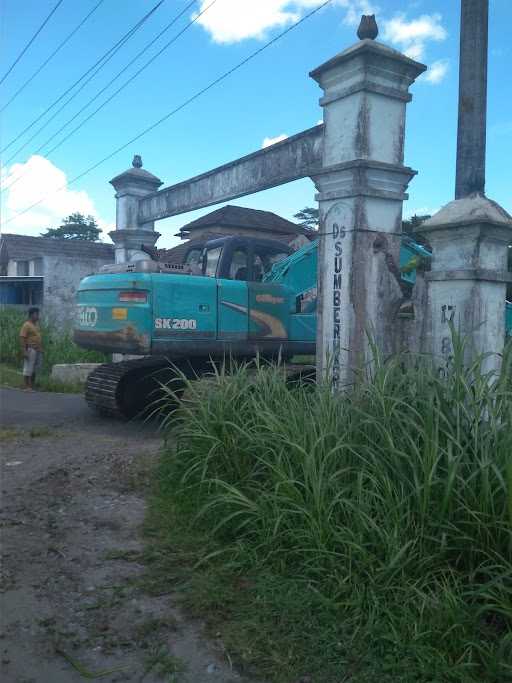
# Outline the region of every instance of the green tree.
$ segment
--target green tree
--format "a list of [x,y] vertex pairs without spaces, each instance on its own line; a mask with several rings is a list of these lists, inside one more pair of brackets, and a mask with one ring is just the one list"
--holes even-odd
[[403,232],[408,234],[412,233],[414,229],[418,227],[424,222],[432,216],[428,215],[418,215],[414,214],[408,219],[402,221],[402,228]]
[[41,233],[41,236],[49,238],[71,239],[75,239],[91,241],[99,241],[101,231],[98,227],[95,219],[92,215],[85,216],[79,212],[75,212],[64,219],[61,226],[57,228],[48,228],[45,233]]
[[305,207],[297,213],[294,216],[298,223],[300,225],[304,228],[311,230],[315,230],[318,229],[319,219],[319,212],[318,208],[314,207]]
[[[319,210],[315,207],[306,207],[294,215],[294,217],[301,226],[313,230],[318,228],[319,220]],[[402,227],[404,232],[409,234],[410,233],[430,217],[430,215],[417,215],[415,214],[408,219],[402,221]]]

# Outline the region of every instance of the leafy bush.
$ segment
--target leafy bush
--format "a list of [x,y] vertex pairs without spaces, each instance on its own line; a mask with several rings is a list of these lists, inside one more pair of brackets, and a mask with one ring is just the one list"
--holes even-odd
[[[501,682],[512,678],[512,348],[507,349],[500,378],[483,375],[480,360],[468,369],[462,364],[464,342],[455,339],[455,360],[447,377],[441,378],[425,364],[409,367],[398,358],[385,363],[376,358],[372,380],[355,388],[349,396],[335,395],[325,386],[300,386],[291,391],[281,367],[241,367],[231,375],[221,372],[188,387],[178,412],[168,418],[168,429],[173,422],[177,446],[167,453],[161,474],[163,490],[185,511],[198,510],[197,523],[221,542],[226,564],[243,574],[254,572],[287,578],[305,606],[313,603],[325,613],[303,614],[296,637],[313,643],[309,673],[317,674],[322,682],[344,680]],[[264,597],[253,609],[266,609]]]
[[[95,362],[107,362],[108,358],[105,354],[80,348],[73,342],[71,331],[58,329],[55,325],[43,320],[41,326],[43,345],[44,372],[49,373],[53,364],[64,363]],[[20,329],[27,316],[16,309],[5,309],[0,311],[0,362],[6,363],[10,365],[16,365],[20,363],[22,358],[19,336]]]

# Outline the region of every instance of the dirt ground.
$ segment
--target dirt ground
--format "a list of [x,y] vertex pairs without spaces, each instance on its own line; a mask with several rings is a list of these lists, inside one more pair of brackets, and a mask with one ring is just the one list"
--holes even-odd
[[185,619],[173,605],[173,596],[149,597],[132,580],[143,574],[144,567],[133,560],[142,547],[141,530],[146,505],[136,477],[157,454],[161,444],[156,426],[117,423],[94,416],[79,395],[27,393],[12,389],[0,389],[1,508],[1,542],[3,558],[0,573],[0,679],[6,683],[72,683],[89,679],[152,683],[157,681],[230,683],[246,681],[231,668],[228,657],[223,654],[221,643],[207,643],[202,636],[202,624]]

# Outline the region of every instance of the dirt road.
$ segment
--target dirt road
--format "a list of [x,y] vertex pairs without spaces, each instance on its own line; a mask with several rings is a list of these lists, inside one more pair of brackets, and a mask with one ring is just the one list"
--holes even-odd
[[180,683],[225,683],[244,680],[231,669],[218,646],[204,642],[200,623],[186,621],[174,607],[172,596],[149,597],[132,581],[145,570],[133,559],[142,547],[140,531],[145,509],[140,483],[148,462],[155,458],[161,444],[156,427],[107,421],[90,414],[80,395],[26,393],[12,389],[0,389],[0,421],[2,481],[1,541],[3,556],[1,571],[0,679],[6,683],[72,683],[93,678],[109,681],[152,682],[165,680]]

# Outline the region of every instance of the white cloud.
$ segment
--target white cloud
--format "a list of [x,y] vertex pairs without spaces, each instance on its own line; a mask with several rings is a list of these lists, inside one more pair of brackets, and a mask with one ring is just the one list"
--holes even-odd
[[445,77],[448,72],[449,68],[449,59],[442,59],[436,61],[431,64],[429,68],[424,77],[426,81],[433,84],[437,84],[441,82]]
[[[1,183],[2,195],[2,228],[3,232],[31,235],[38,235],[48,227],[59,227],[63,218],[74,212],[94,215],[106,238],[106,233],[115,227],[99,217],[92,200],[85,191],[72,190],[68,188],[66,174],[51,162],[40,155],[33,155],[24,163],[17,163],[2,171]],[[43,198],[41,203],[19,216],[15,213],[22,211]],[[62,190],[56,191],[63,186]]]
[[443,41],[447,38],[448,34],[446,30],[441,24],[441,15],[437,13],[429,15],[425,14],[416,19],[407,20],[405,14],[398,14],[393,18],[383,22],[383,39],[399,46],[405,54],[413,59],[420,60],[424,57],[427,42],[432,41]]
[[346,14],[344,19],[344,23],[351,26],[358,26],[362,15],[378,14],[379,7],[369,0],[348,0],[344,2],[340,0],[338,0],[338,4],[347,8]]
[[[226,44],[238,42],[249,38],[264,39],[269,31],[274,28],[284,27],[299,20],[307,12],[321,4],[323,0],[222,0],[214,4],[198,19],[198,23],[207,31],[216,43]],[[371,0],[334,0],[334,4],[346,9],[344,21],[352,26],[358,24],[361,14],[370,14],[375,12],[375,6]],[[211,0],[201,0],[200,10],[204,10],[211,4]]]
[[[250,38],[262,39],[270,28],[284,26],[297,20],[300,16],[300,7],[298,3],[291,3],[286,0],[257,0],[224,0],[218,2],[209,9],[199,18],[198,22],[211,36],[215,42],[224,44],[237,42]],[[204,10],[211,2],[211,0],[202,0],[199,10]]]
[[262,149],[284,140],[290,137],[286,134],[281,134],[275,137],[265,137],[262,143]]

